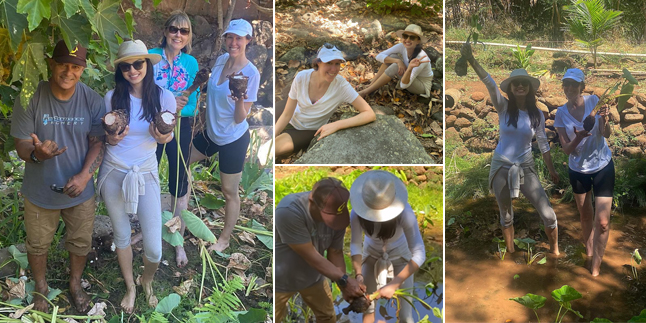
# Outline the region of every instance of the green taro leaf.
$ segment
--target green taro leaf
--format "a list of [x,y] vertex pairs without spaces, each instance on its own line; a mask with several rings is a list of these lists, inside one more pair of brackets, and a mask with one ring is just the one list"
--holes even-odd
[[553,291],[552,293],[552,297],[560,303],[563,303],[570,302],[577,299],[582,298],[582,295],[575,289],[574,288],[567,285],[565,285],[560,288]]
[[514,281],[515,280],[520,278],[521,277],[517,274],[513,276]]
[[134,27],[136,24],[133,17],[133,11],[131,7],[124,12],[124,15],[125,19],[129,34],[133,34],[134,30],[135,31]]
[[632,95],[634,89],[634,85],[630,83],[625,83],[627,84],[623,84],[621,88],[620,95],[617,100],[617,108],[618,112],[624,111],[623,110],[625,105]]
[[646,309],[643,309],[639,315],[640,316],[635,316],[631,318],[628,322],[629,323],[641,323],[646,322]]
[[192,234],[201,239],[212,243],[216,242],[215,236],[211,231],[201,219],[191,212],[187,210],[182,210],[181,214],[187,228]]
[[631,253],[632,257],[637,264],[640,265],[642,261],[642,258],[640,254],[638,249],[635,249],[633,253],[632,254]]
[[119,45],[117,34],[122,37],[132,37],[128,32],[127,26],[124,20],[119,16],[118,11],[120,7],[120,0],[104,0],[98,4],[96,13],[91,21],[93,28],[97,32],[105,47],[109,49],[110,55],[110,60],[115,60]]
[[638,85],[638,82],[633,76],[628,69],[624,68],[623,71],[623,77],[628,80],[631,84],[636,85]]
[[137,9],[142,10],[142,0],[133,0],[133,3]]
[[29,263],[28,262],[27,254],[23,253],[19,250],[13,245],[11,245],[8,249],[9,252],[15,260],[19,263],[20,267],[24,269],[28,267]]
[[547,257],[544,257],[536,263],[540,264],[545,264],[547,260]]
[[61,290],[56,288],[52,289],[50,288],[49,292],[47,296],[48,299],[51,300],[52,300],[57,296],[63,292]]
[[593,323],[613,323],[613,322],[607,319],[603,318],[595,318],[595,319],[590,322]]
[[160,301],[154,311],[165,314],[171,313],[172,310],[178,306],[181,300],[181,298],[178,294],[174,293],[171,293],[171,294],[165,297]]
[[[273,250],[273,237],[268,235],[264,235],[256,232],[256,236],[268,249]],[[251,226],[253,229],[267,231],[267,229],[261,224],[255,220],[252,220],[252,224]]]
[[12,73],[12,79],[10,83],[13,83],[20,80],[22,81],[22,87],[20,95],[20,101],[22,106],[26,108],[37,87],[40,80],[47,79],[47,68],[44,57],[44,43],[30,42],[23,45],[24,49],[18,62],[14,66]]
[[93,5],[90,0],[80,0],[80,5],[84,12],[85,12],[85,16],[90,20],[94,20],[95,15],[96,13],[96,9]]
[[525,294],[527,295],[521,297],[511,298],[508,300],[512,300],[530,309],[531,309],[535,310],[544,306],[546,301],[546,298],[542,296],[529,293]]
[[49,19],[51,14],[51,0],[19,0],[17,4],[17,12],[24,14],[27,14],[27,19],[28,23],[29,31],[33,31],[41,22],[45,18]]
[[267,317],[267,313],[265,310],[254,308],[252,308],[248,310],[248,311],[240,313],[237,317],[240,323],[248,323],[265,322],[265,321]]
[[167,211],[162,212],[162,238],[174,247],[182,245],[184,241],[182,236],[178,230],[174,233],[170,233],[167,227],[163,225],[163,224],[167,222],[172,218],[173,214]]
[[65,14],[66,12],[66,17],[69,18],[78,13],[81,4],[80,0],[61,0],[61,2],[63,2],[64,8]]
[[225,203],[225,200],[217,198],[216,196],[207,193],[204,198],[200,199],[200,202],[201,206],[205,207],[205,208],[214,210],[217,209],[224,207]]
[[535,243],[536,245],[536,241],[530,238],[525,238],[521,239],[514,239],[514,242],[520,249],[527,250],[533,246]]
[[18,0],[2,0],[0,3],[0,19],[7,28],[9,32],[9,37],[11,40],[11,47],[14,52],[17,51],[23,35],[23,31],[28,27],[28,22],[26,16],[17,12]]

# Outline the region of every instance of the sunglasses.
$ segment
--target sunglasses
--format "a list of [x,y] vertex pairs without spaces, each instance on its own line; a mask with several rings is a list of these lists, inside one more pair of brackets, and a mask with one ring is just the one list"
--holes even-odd
[[409,39],[413,41],[421,39],[419,37],[415,35],[403,34],[402,33],[402,38],[405,40]]
[[572,81],[566,80],[562,82],[562,86],[565,87],[578,87],[580,83],[575,81]]
[[189,28],[179,28],[175,26],[170,26],[167,28],[170,34],[175,34],[179,31],[181,35],[185,35],[183,36],[189,35],[190,31]]
[[130,71],[131,67],[133,67],[138,71],[142,69],[144,65],[145,61],[146,60],[137,60],[131,64],[129,63],[119,63],[119,68],[123,73]]
[[531,83],[527,80],[514,80],[510,83],[513,85],[517,87],[517,86],[522,85],[524,87],[528,87],[530,84]]

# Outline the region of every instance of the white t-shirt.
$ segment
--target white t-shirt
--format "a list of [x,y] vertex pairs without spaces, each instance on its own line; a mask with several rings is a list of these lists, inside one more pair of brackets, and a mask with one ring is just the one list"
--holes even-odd
[[[142,99],[137,98],[130,95],[130,115],[129,132],[116,146],[106,145],[111,154],[107,154],[105,158],[109,161],[110,155],[118,156],[121,161],[129,167],[141,164],[148,159],[155,156],[157,145],[156,141],[149,131],[150,122],[140,118],[143,112],[142,105]],[[176,113],[176,102],[173,93],[167,90],[162,88],[160,97],[161,111],[167,110],[173,113]],[[111,100],[115,90],[110,90],[104,98],[107,112],[112,110]]]
[[326,124],[337,107],[343,103],[352,103],[359,96],[350,83],[345,80],[342,76],[337,74],[324,95],[317,102],[312,102],[309,97],[309,87],[311,76],[314,71],[312,68],[298,73],[294,79],[289,94],[289,98],[298,101],[290,123],[295,129],[302,130],[317,130],[322,126]]
[[[208,82],[207,101],[206,117],[207,119],[207,133],[210,139],[215,143],[220,146],[228,144],[240,138],[247,130],[249,126],[246,119],[240,123],[236,123],[234,119],[235,103],[229,96],[231,92],[229,88],[229,79],[225,78],[221,84],[217,84],[229,56],[227,52],[218,58],[212,69],[210,78]],[[247,65],[240,70],[242,74],[248,77],[247,94],[248,98],[243,102],[253,102],[257,101],[257,94],[260,84],[260,73],[250,60]]]
[[[406,89],[412,84],[415,79],[419,79],[424,85],[427,92],[421,96],[429,97],[432,86],[433,73],[431,63],[430,62],[421,63],[419,66],[412,69],[409,83],[405,84],[400,81],[399,84],[402,89]],[[403,43],[399,43],[379,54],[374,58],[382,64],[388,56],[392,54],[399,54],[407,68],[409,64],[408,54],[406,48]],[[422,61],[429,57],[428,56],[423,49],[415,58],[419,59]]]
[[[599,129],[599,123],[600,115],[596,115],[594,127],[590,132],[591,136],[583,138],[579,144],[569,156],[569,168],[577,172],[587,174],[594,173],[604,168],[610,161],[612,157],[612,153],[609,148],[603,135],[603,129]],[[575,138],[574,127],[579,131],[584,130],[583,125],[583,121],[592,111],[600,99],[595,95],[583,96],[585,111],[582,121],[579,121],[570,114],[567,108],[567,104],[558,108],[555,118],[554,127],[561,128],[565,128],[568,137],[571,141]]]

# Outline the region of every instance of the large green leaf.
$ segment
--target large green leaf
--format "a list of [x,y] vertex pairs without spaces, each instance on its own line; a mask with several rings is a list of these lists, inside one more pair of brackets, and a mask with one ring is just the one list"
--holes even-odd
[[137,9],[142,10],[142,0],[133,0],[133,3]]
[[613,323],[613,322],[607,319],[603,318],[595,318],[595,319],[590,322],[593,323]]
[[248,311],[240,313],[237,318],[240,323],[249,323],[264,322],[267,318],[267,312],[262,309],[252,308],[248,310]]
[[37,42],[29,42],[24,45],[24,49],[20,57],[19,61],[14,64],[11,83],[21,80],[22,82],[22,87],[20,95],[21,103],[23,107],[27,107],[29,101],[35,91],[40,80],[47,79],[47,67],[44,58],[44,44]]
[[641,323],[646,322],[646,309],[645,309],[643,310],[642,310],[639,316],[635,316],[628,320],[628,323]]
[[59,27],[61,31],[61,34],[68,48],[74,48],[77,42],[86,48],[89,46],[92,32],[91,27],[87,19],[83,16],[79,14],[74,15],[69,18],[66,17],[62,8],[56,8],[56,3],[53,6],[51,22]]
[[514,242],[520,249],[527,250],[533,246],[535,243],[536,245],[536,241],[530,238],[524,238],[520,239],[514,239]]
[[201,200],[200,198],[200,205],[208,209],[212,209],[213,210],[218,209],[224,206],[225,204],[225,200],[217,198],[216,196],[207,193]]
[[17,8],[18,0],[2,0],[0,3],[0,19],[2,22],[2,24],[6,26],[9,32],[9,36],[11,40],[11,47],[14,52],[18,51],[18,48],[23,36],[23,32],[28,26],[28,22],[26,16],[17,12]]
[[[9,78],[11,69],[13,54],[13,50],[11,46],[11,43],[8,30],[4,28],[0,28],[0,85],[9,86],[6,82]],[[0,109],[3,115],[7,112],[3,109],[3,105],[10,106],[12,102],[7,102],[8,100],[0,92],[0,96],[2,100],[2,104],[0,104]]]
[[165,297],[160,301],[159,302],[155,309],[156,312],[159,312],[165,314],[171,313],[172,310],[180,304],[181,298],[178,294],[174,293],[171,293],[171,294]]
[[67,18],[71,17],[76,14],[77,14],[81,5],[80,0],[61,0],[64,6],[65,13]]
[[51,8],[50,6],[51,0],[19,0],[17,4],[17,12],[24,14],[27,14],[28,26],[30,31],[33,31],[41,22],[45,18],[49,19],[51,14]]
[[[166,226],[162,225],[162,238],[174,247],[182,245],[184,241],[182,236],[179,231],[172,233],[171,234]],[[162,223],[166,223],[172,218],[173,214],[167,210],[162,213]]]
[[80,0],[80,5],[84,12],[86,17],[90,20],[94,20],[95,15],[96,13],[96,9],[93,5],[90,0]]
[[552,292],[551,294],[554,299],[560,303],[569,302],[583,297],[582,296],[576,289],[567,285],[565,285],[560,288],[553,291]]
[[632,259],[639,265],[641,264],[642,260],[642,258],[640,254],[638,249],[635,249],[633,253],[630,255],[632,255]]
[[191,212],[187,210],[182,210],[181,214],[187,228],[192,234],[201,239],[207,241],[214,243],[216,242],[215,236],[211,231],[201,219]]
[[[265,235],[264,235],[260,233],[256,233],[256,236],[268,249],[273,250],[273,236]],[[261,224],[255,220],[252,220],[252,224],[251,226],[253,229],[267,231],[267,229]]]
[[521,297],[511,298],[508,300],[512,300],[528,308],[535,310],[544,306],[546,301],[546,298],[542,296],[529,293],[525,294],[527,295]]
[[136,24],[136,23],[133,16],[133,11],[131,7],[124,12],[125,21],[128,29],[128,33],[132,35],[135,30],[134,27]]
[[127,26],[124,20],[119,16],[118,11],[120,4],[120,0],[104,0],[98,4],[96,13],[91,21],[93,28],[97,32],[105,47],[109,49],[111,62],[115,59],[118,51],[119,43],[117,36],[117,34],[123,37],[132,37],[128,32]]
[[23,253],[19,250],[13,245],[11,245],[8,249],[9,252],[12,256],[19,264],[21,268],[25,269],[29,265],[27,255],[26,253]]

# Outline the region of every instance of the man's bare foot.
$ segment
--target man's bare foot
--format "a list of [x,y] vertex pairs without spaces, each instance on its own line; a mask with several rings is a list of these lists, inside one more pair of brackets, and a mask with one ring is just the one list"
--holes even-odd
[[[48,305],[49,305],[45,298],[37,294],[34,294],[33,301],[34,306],[33,309],[39,311],[44,312],[48,312]],[[46,296],[48,295],[48,286],[46,282],[42,283],[44,284],[38,284],[37,282],[35,289],[36,292]]]
[[70,286],[70,292],[74,305],[78,311],[83,313],[87,312],[90,300],[90,298],[78,282],[77,286]]
[[131,243],[129,244],[133,245],[137,243],[142,240],[142,233],[140,232],[135,235],[131,237]]
[[152,307],[156,307],[158,303],[158,299],[156,297],[153,292],[152,285],[152,281],[150,282],[143,282],[142,280],[142,286],[144,290],[147,303]]
[[123,298],[120,304],[121,307],[126,313],[131,314],[133,311],[136,298],[136,286],[134,285],[126,289],[126,293]]
[[188,260],[184,249],[183,246],[177,246],[175,247],[176,253],[176,260],[177,266],[181,268],[185,266],[188,262]]
[[209,251],[213,251],[222,252],[229,247],[229,239],[224,240],[226,239],[219,238],[216,244],[212,245],[208,248]]

